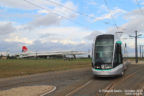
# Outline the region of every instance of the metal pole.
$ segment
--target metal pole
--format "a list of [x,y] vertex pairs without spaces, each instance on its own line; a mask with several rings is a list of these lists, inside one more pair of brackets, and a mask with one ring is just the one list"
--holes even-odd
[[140,47],[140,52],[139,50],[140,54],[140,59],[142,56],[141,52],[142,54],[141,49],[142,45],[140,45],[139,49]]
[[138,53],[137,44],[137,40],[138,36],[141,36],[142,34],[137,35],[137,31],[138,33],[137,29],[135,32],[135,36],[131,36],[129,37],[134,37],[135,39],[135,60],[137,64],[138,62]]
[[136,36],[135,37],[135,53],[136,63],[138,63],[138,59],[137,46],[137,29],[135,32]]
[[141,53],[143,59],[143,44],[141,47]]
[[142,59],[143,57],[143,44],[141,50],[142,48]]

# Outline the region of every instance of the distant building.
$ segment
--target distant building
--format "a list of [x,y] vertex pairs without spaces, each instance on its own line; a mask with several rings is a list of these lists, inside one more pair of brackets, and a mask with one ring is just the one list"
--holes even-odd
[[7,56],[1,56],[1,60],[2,59],[6,60],[7,58]]

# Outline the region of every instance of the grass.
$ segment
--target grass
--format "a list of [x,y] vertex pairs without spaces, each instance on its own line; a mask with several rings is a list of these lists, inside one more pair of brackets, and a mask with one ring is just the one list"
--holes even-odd
[[0,78],[10,77],[13,76],[17,76],[33,74],[38,73],[53,71],[57,71],[73,69],[79,68],[83,68],[90,67],[91,65],[91,60],[89,59],[78,59],[69,61],[65,60],[65,61],[61,59],[55,59],[47,60],[49,59],[45,60],[47,59],[40,60],[36,60],[20,59],[16,60],[12,59],[13,60],[0,60]]

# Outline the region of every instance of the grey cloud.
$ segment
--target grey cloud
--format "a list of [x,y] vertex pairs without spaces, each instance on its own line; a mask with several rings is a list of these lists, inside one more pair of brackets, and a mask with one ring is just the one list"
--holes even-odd
[[1,46],[0,47],[0,52],[5,52],[9,51],[11,53],[16,53],[21,52],[21,46],[25,44],[17,42],[10,42],[0,41],[0,45],[3,45]]
[[[39,8],[34,6],[31,4],[30,4],[27,2],[25,1],[29,1],[32,2],[32,0],[0,0],[0,5],[3,6],[12,8],[16,8],[29,9],[33,10],[34,9],[39,9]],[[49,5],[53,5],[48,2],[44,0],[39,1],[41,0],[34,0],[34,2],[32,3],[45,6]]]
[[36,40],[38,41],[36,41],[31,45],[28,46],[30,50],[34,51],[38,50],[36,51],[53,51],[68,50],[72,50],[83,51],[87,51],[87,50],[92,48],[88,47],[91,45],[89,44],[80,44],[76,45],[68,44],[54,43],[50,42],[42,43],[43,42]]
[[[107,30],[107,33],[113,33],[114,35],[115,32],[120,31],[125,32],[122,34],[130,35],[134,34],[134,31],[137,30],[140,32],[143,32],[144,24],[144,18],[143,17],[144,13],[141,13],[141,11],[137,9],[130,12],[127,12],[124,17],[124,19],[128,20],[127,23],[123,24],[119,26],[118,25],[118,30],[116,28],[112,27]],[[141,10],[144,12],[144,9]]]
[[85,39],[92,40],[98,35],[102,34],[104,32],[99,31],[96,31],[92,32],[92,33],[85,37]]
[[[77,15],[72,12],[69,10],[68,10],[62,6],[59,6],[50,2],[49,2],[46,0],[34,0],[34,2],[30,0],[1,0],[0,2],[0,6],[2,6],[10,8],[18,8],[23,9],[34,10],[38,12],[35,14],[30,13],[26,14],[22,14],[26,16],[22,16],[24,17],[30,17],[34,18],[29,24],[25,24],[23,29],[28,29],[30,30],[36,27],[47,26],[53,25],[57,25],[60,24],[61,21],[66,19],[67,18],[71,19],[76,17]],[[58,3],[59,4],[63,4],[64,6],[69,8],[72,9],[76,10],[76,6],[71,2],[69,1],[65,1],[67,2],[63,3],[59,0],[53,0],[53,1]],[[15,18],[17,17],[23,18],[22,17],[21,15],[20,17],[20,14],[11,14],[5,13],[9,15],[10,15]],[[1,16],[0,17],[1,17],[5,19],[9,18],[8,17],[3,15]],[[44,14],[46,15],[42,15],[41,11],[49,11],[45,13]],[[33,5],[37,5],[43,7],[41,8],[40,8],[36,6]],[[15,17],[14,15],[15,15],[17,16]]]
[[[1,12],[0,10],[1,13],[0,18],[7,21],[7,20],[11,19],[12,20],[23,19],[28,18],[32,18],[38,16],[40,16],[33,13],[27,13],[23,14],[19,13],[10,13],[6,11]],[[11,18],[10,19],[10,17],[11,17]]]
[[[135,30],[138,30],[139,32],[143,32],[144,25],[144,21],[143,14],[139,11],[141,10],[135,9],[137,10],[133,10],[133,11],[126,14],[125,17],[127,20],[128,18],[128,22],[120,26],[120,30],[121,30],[125,33],[131,35],[133,33],[134,33]],[[144,9],[143,10],[144,12]]]
[[31,22],[30,22],[28,26],[31,28],[36,27],[47,26],[59,24],[61,20],[58,16],[52,13],[47,15],[37,17]]
[[[137,30],[142,33],[144,32],[143,30],[144,26],[144,21],[143,14],[139,11],[141,10],[135,9],[137,10],[132,10],[134,11],[129,12],[126,14],[125,14],[124,18],[128,20],[128,22],[119,26],[118,27],[118,31],[115,27],[111,27],[107,29],[105,33],[110,34],[114,34],[119,31],[122,32],[120,31],[125,32],[122,34],[129,35],[133,35],[135,30]],[[101,34],[103,33],[99,31],[94,31],[96,32],[93,32],[89,35],[85,37],[90,40],[91,39],[93,39],[96,35]],[[144,9],[142,9],[143,11],[144,13]]]
[[2,23],[4,24],[0,24],[0,34],[3,35],[7,35],[8,34],[16,31],[16,28],[11,24],[13,23]]
[[125,13],[125,17],[124,15],[125,19],[131,19],[133,17],[134,18],[138,16],[143,16],[143,13],[144,9],[138,10],[140,9],[135,9],[137,10],[134,10],[130,12],[129,11],[126,15]]
[[47,33],[45,34],[43,34],[39,37],[42,38],[47,38],[53,36],[57,36],[57,34],[53,34]]

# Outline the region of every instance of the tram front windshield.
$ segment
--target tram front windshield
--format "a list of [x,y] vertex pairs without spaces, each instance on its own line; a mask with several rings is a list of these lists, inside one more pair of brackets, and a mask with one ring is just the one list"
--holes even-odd
[[95,63],[98,64],[112,64],[113,52],[114,41],[114,37],[112,36],[106,36],[102,37],[98,37],[96,40],[96,42],[95,46],[96,44],[95,49]]

